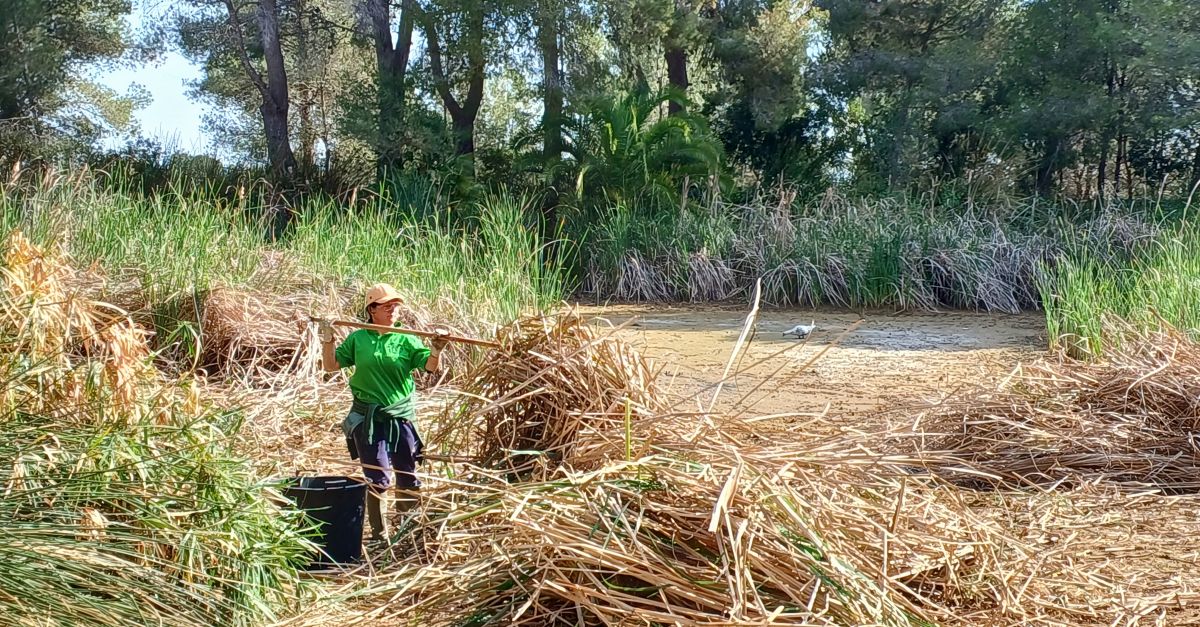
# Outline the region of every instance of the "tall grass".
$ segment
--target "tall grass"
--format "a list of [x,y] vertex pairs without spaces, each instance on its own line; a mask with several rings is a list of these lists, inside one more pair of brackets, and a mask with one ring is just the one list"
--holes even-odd
[[646,217],[622,206],[600,215],[592,259],[583,284],[594,295],[622,300],[710,300],[747,294],[758,278],[763,278],[764,301],[778,305],[832,305],[848,307],[963,308],[1013,312],[1038,306],[1037,280],[1041,262],[1052,253],[1053,238],[1040,227],[1052,217],[1042,216],[1037,226],[1029,226],[1030,218],[1011,208],[1001,214],[974,208],[935,210],[889,199],[853,200],[832,195],[811,204],[793,203],[791,198],[758,198],[744,204],[718,203],[698,211],[687,208]]
[[247,280],[257,263],[265,231],[249,213],[202,197],[198,191],[145,196],[133,192],[103,188],[93,177],[49,178],[34,184],[7,188],[0,197],[0,220],[5,233],[18,228],[37,245],[62,244],[76,262],[84,266],[95,263],[123,279],[137,281],[148,303],[164,303],[180,293],[205,289],[216,279],[237,284]]
[[895,199],[852,200],[831,194],[812,204],[794,203],[786,195],[781,199],[759,198],[741,205],[717,203],[697,211],[687,207],[645,214],[625,205],[597,213],[583,286],[596,297],[635,301],[703,301],[745,295],[761,276],[764,302],[779,305],[973,309],[1014,313],[1042,308],[1045,312],[1050,345],[1078,356],[1100,356],[1130,329],[1150,330],[1164,323],[1195,332],[1200,328],[1200,227],[1185,222],[1186,214],[1168,204],[1092,207],[1047,204],[1033,200],[994,207],[937,207]]
[[1043,303],[1051,345],[1077,356],[1100,356],[1123,339],[1130,327],[1137,329],[1157,329],[1165,323],[1195,335],[1200,332],[1200,230],[1189,223],[1163,232],[1140,243],[1133,254],[1124,256],[1105,256],[1099,247],[1076,246],[1048,274],[1042,284]]
[[547,258],[545,248],[529,216],[534,213],[528,200],[502,195],[489,198],[477,208],[477,216],[460,222],[435,213],[422,221],[393,215],[383,203],[349,215],[333,204],[310,206],[300,213],[292,234],[283,245],[285,250],[296,255],[303,266],[321,275],[363,282],[386,280],[434,309],[455,308],[466,318],[486,323],[512,320],[522,312],[547,310],[566,297],[567,281],[560,258]]
[[59,243],[81,265],[98,264],[114,282],[131,285],[146,306],[160,314],[159,332],[171,334],[171,320],[185,317],[179,303],[218,284],[267,291],[282,289],[275,274],[262,281],[256,271],[268,255],[283,255],[301,276],[291,277],[289,285],[319,282],[348,286],[379,281],[391,282],[420,305],[484,325],[509,321],[521,313],[549,309],[566,296],[568,281],[561,256],[548,257],[530,200],[501,194],[486,198],[468,218],[424,208],[418,211],[379,199],[365,209],[349,209],[331,200],[311,199],[296,208],[291,231],[279,241],[268,240],[269,227],[256,209],[223,201],[219,196],[195,189],[153,196],[101,186],[87,176],[47,178],[30,185],[8,186],[0,190],[0,227],[6,232],[18,227],[37,244]]
[[32,246],[21,235],[7,237],[0,273],[0,533],[0,614],[5,624],[38,625],[259,625],[279,617],[304,596],[299,571],[310,551],[297,514],[278,508],[270,484],[259,478],[251,462],[233,452],[241,424],[236,413],[211,408],[190,384],[166,379],[153,367],[143,331],[110,307],[81,297],[69,287],[75,271],[61,255]]

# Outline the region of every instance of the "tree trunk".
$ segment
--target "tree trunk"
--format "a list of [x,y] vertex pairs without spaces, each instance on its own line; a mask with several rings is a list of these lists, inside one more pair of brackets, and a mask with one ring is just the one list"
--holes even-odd
[[245,72],[260,94],[262,101],[260,108],[268,151],[268,160],[273,178],[288,180],[294,172],[296,165],[290,142],[288,123],[289,98],[287,81],[279,35],[278,13],[275,0],[258,0],[257,17],[268,75],[264,78],[254,66],[249,57],[242,30],[242,23],[238,8],[233,0],[224,0],[228,15],[228,24],[237,47],[239,58]]
[[272,172],[276,177],[291,178],[297,164],[290,144],[290,136],[288,124],[289,96],[284,60],[279,35],[278,13],[275,0],[259,0],[258,17],[267,72],[265,91],[261,111],[263,115],[266,134],[269,160]]
[[1058,156],[1061,140],[1055,138],[1046,140],[1042,158],[1037,169],[1035,185],[1035,191],[1040,196],[1048,197],[1053,193],[1054,179],[1058,169]]
[[268,152],[268,159],[272,173],[285,179],[290,177],[294,172],[296,163],[290,144],[290,138],[287,109],[278,106],[267,99],[260,106],[260,112],[263,118]]
[[330,122],[329,107],[328,101],[329,95],[327,89],[323,89],[318,92],[319,130],[320,140],[323,146],[322,155],[322,167],[325,172],[329,172],[335,159],[335,147],[332,138],[332,126]]
[[300,99],[298,112],[299,124],[299,158],[298,162],[301,169],[305,171],[311,171],[315,166],[315,146],[317,138],[317,131],[313,119],[313,111],[315,107],[310,90],[307,86],[302,86],[298,88]]
[[296,169],[295,157],[291,147],[288,116],[289,102],[288,86],[279,34],[278,13],[275,0],[258,0],[257,18],[267,71],[265,79],[251,62],[242,30],[242,22],[235,0],[225,0],[229,24],[243,69],[260,94],[262,100],[260,111],[263,121],[271,177],[281,184],[273,190],[267,203],[266,213],[271,223],[270,238],[276,239],[286,230],[294,214],[283,197]]
[[538,29],[537,38],[542,57],[543,93],[543,159],[545,172],[546,192],[543,202],[543,230],[555,224],[558,201],[557,182],[563,149],[562,118],[564,95],[559,64],[559,27],[561,12],[558,0],[540,0],[538,10]]
[[[678,90],[681,94],[686,95],[689,84],[688,80],[687,53],[682,47],[671,45],[666,48],[664,57],[666,61],[668,82],[671,87]],[[673,100],[668,103],[668,115],[675,115],[683,112],[683,107]]]
[[1098,165],[1097,182],[1097,198],[1102,206],[1106,198],[1106,178],[1109,154],[1109,147],[1110,141],[1106,134],[1102,139]]
[[315,164],[316,129],[313,120],[313,115],[315,108],[315,100],[313,87],[310,81],[310,70],[312,63],[309,38],[311,25],[305,20],[309,15],[309,10],[305,0],[296,0],[293,9],[297,15],[296,40],[296,65],[300,70],[300,79],[295,86],[296,103],[299,127],[298,132],[298,165],[303,172],[313,172]]
[[1119,134],[1117,140],[1117,150],[1115,159],[1114,178],[1114,195],[1117,200],[1120,198],[1122,165],[1125,157],[1124,150],[1124,142]]
[[948,179],[956,177],[962,170],[962,163],[955,145],[955,136],[951,133],[939,133],[936,135],[937,151],[937,167],[939,175]]
[[543,155],[549,169],[560,160],[563,147],[562,132],[563,90],[559,65],[559,11],[556,0],[540,0],[538,19],[538,41],[542,56],[543,90]]
[[451,117],[457,155],[473,157],[474,149],[474,130],[483,95],[485,72],[485,63],[483,47],[484,17],[484,8],[477,4],[468,9],[467,63],[468,87],[465,100],[461,103],[453,95],[442,62],[442,53],[436,23],[432,15],[423,11],[421,15],[425,29],[431,69],[435,87],[443,102],[444,107]]
[[904,151],[909,135],[911,99],[913,91],[913,81],[908,81],[891,138],[891,142],[888,159],[889,161],[886,165],[889,186],[897,186],[908,185],[910,170],[907,166]]
[[1200,143],[1198,143],[1194,155],[1192,165],[1192,177],[1190,188],[1193,188],[1200,184]]
[[1132,202],[1134,194],[1134,175],[1132,169],[1131,161],[1129,157],[1129,146],[1131,139],[1129,135],[1124,135],[1122,139],[1124,143],[1125,166],[1126,170],[1126,194],[1128,202]]
[[402,163],[407,90],[407,74],[413,37],[415,0],[402,0],[398,37],[394,45],[391,28],[391,0],[367,0],[365,7],[370,18],[377,63],[377,84],[378,126],[377,149],[378,165],[381,175],[386,169],[400,167]]
[[[1115,158],[1114,179],[1114,192],[1119,198],[1120,186],[1120,167],[1121,157],[1119,136],[1121,126],[1120,113],[1117,120],[1109,118],[1104,121],[1102,129],[1102,146],[1097,180],[1098,184],[1098,195],[1099,203],[1103,206],[1107,199],[1107,175],[1110,145],[1115,139],[1117,143],[1117,150]],[[1103,61],[1106,96],[1109,102],[1115,105],[1118,111],[1121,107],[1118,96],[1117,81],[1117,60],[1106,50]],[[1118,0],[1110,0],[1104,4],[1106,12],[1111,16],[1116,15],[1118,8]]]
[[475,150],[474,137],[474,128],[475,118],[460,114],[459,116],[452,116],[451,127],[455,143],[455,154],[461,156],[472,156]]

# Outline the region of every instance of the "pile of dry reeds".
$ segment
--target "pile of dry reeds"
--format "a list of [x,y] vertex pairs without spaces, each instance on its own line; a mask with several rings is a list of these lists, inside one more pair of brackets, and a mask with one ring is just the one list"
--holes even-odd
[[809,458],[799,462],[740,455],[733,448],[700,461],[656,456],[610,465],[589,473],[567,473],[560,480],[436,493],[426,508],[431,517],[409,536],[422,538],[406,563],[388,579],[399,602],[381,610],[391,617],[422,615],[433,625],[451,625],[475,618],[482,624],[762,624],[855,624],[910,625],[915,618],[932,619],[950,612],[939,599],[968,597],[978,585],[979,563],[991,558],[974,547],[987,539],[925,489],[905,488],[895,480],[874,477],[863,467],[817,468]]
[[974,481],[1021,486],[1100,480],[1135,489],[1155,488],[1171,492],[1196,492],[1200,484],[1200,346],[1182,333],[1168,328],[1118,345],[1101,362],[1089,363],[1065,359],[1019,366],[998,390],[966,393],[943,402],[917,418],[910,435],[900,434],[915,449],[938,452],[930,467],[948,474],[970,467]]
[[[932,476],[910,477],[900,468],[914,460],[869,454],[859,442],[810,441],[806,443],[746,445],[758,425],[730,416],[719,431],[702,431],[688,448],[610,463],[591,471],[575,472],[562,467],[554,480],[512,483],[473,467],[470,482],[440,480],[426,487],[423,511],[398,536],[399,562],[387,566],[354,594],[365,604],[364,619],[398,619],[420,615],[428,626],[472,624],[571,625],[675,624],[684,625],[1039,625],[1184,624],[1197,618],[1200,576],[1176,568],[1200,557],[1191,540],[1195,509],[1177,497],[1133,495],[1091,484],[1066,492],[986,493],[964,490]],[[689,416],[656,416],[634,425],[638,437],[678,437],[694,428]]]
[[[309,321],[310,315],[334,319],[361,320],[361,290],[327,287],[322,291],[298,288],[277,292],[217,287],[199,296],[200,358],[198,365],[212,375],[217,373],[227,379],[234,379],[257,388],[293,385],[296,380],[310,379],[320,372],[320,346],[317,341],[316,326]],[[437,325],[427,311],[405,305],[401,308],[399,324],[407,328],[430,330]],[[456,345],[448,350],[448,363],[458,365],[467,351]],[[340,338],[349,332],[338,330]],[[432,383],[424,377],[422,383]]]
[[409,520],[396,548],[404,557],[360,595],[378,604],[369,614],[386,619],[420,615],[433,625],[476,624],[753,624],[757,623],[910,625],[914,619],[977,611],[970,603],[993,556],[977,547],[987,545],[987,532],[930,489],[870,455],[778,444],[784,437],[753,421],[702,414],[671,413],[652,366],[626,343],[592,328],[574,314],[555,318],[527,317],[498,334],[502,347],[469,376],[461,399],[431,432],[430,440],[442,445],[460,442],[482,462],[454,475],[469,481],[429,481],[420,517]]
[[211,289],[201,300],[200,315],[200,366],[211,373],[242,378],[261,379],[264,374],[288,373],[303,376],[313,375],[320,366],[319,355],[314,359],[303,350],[303,331],[307,323],[307,312],[314,307],[316,299],[311,294],[278,296],[225,287]]
[[446,411],[429,445],[445,452],[475,456],[484,467],[503,468],[523,476],[534,470],[542,476],[575,454],[578,440],[594,433],[622,433],[628,421],[661,412],[667,407],[656,384],[657,370],[629,345],[595,329],[574,312],[553,316],[527,316],[500,330],[495,338],[501,347],[490,351],[485,359],[462,377],[458,398]]
[[22,355],[29,365],[21,377],[7,381],[5,400],[12,402],[17,395],[24,396],[29,408],[42,414],[63,418],[80,416],[79,408],[99,402],[122,414],[121,418],[133,418],[152,409],[146,387],[158,389],[157,373],[150,365],[146,333],[134,324],[125,312],[111,305],[87,299],[74,289],[76,273],[60,251],[45,251],[33,245],[18,231],[12,231],[4,245],[5,254],[0,269],[0,328],[12,329],[12,335],[4,337],[6,351],[14,355]]
[[[1183,624],[1198,618],[1200,575],[1178,571],[1177,564],[1200,561],[1190,535],[1197,518],[1185,498],[1130,492],[1096,481],[1045,489],[970,491],[935,474],[912,474],[918,464],[981,474],[956,453],[887,454],[870,450],[880,441],[787,433],[784,425],[739,416],[669,413],[647,365],[633,350],[568,318],[563,321],[530,318],[502,333],[505,348],[479,370],[466,395],[479,419],[435,424],[430,438],[445,443],[459,437],[488,464],[456,466],[456,472],[427,477],[423,507],[400,525],[393,563],[373,563],[371,579],[349,585],[364,620],[419,616],[430,626],[470,624],[889,625],[1038,625]],[[1189,412],[1196,396],[1164,383],[1163,373],[1135,361],[1121,383],[1141,400],[1116,401],[1106,366],[1077,367],[1069,381],[1045,364],[1027,378],[1053,388],[1061,406],[1078,386],[1075,403],[1114,414],[1149,403],[1160,415]],[[558,443],[561,462],[514,482],[512,449],[521,446],[551,450]],[[1159,366],[1178,358],[1179,350],[1160,341]]]

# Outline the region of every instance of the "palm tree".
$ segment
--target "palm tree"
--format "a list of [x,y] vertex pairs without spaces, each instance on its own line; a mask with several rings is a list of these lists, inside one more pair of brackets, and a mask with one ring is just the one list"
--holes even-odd
[[[686,111],[687,102],[677,90],[668,89],[655,95],[642,88],[620,94],[601,97],[588,103],[582,115],[574,116],[567,126],[567,151],[573,158],[577,169],[576,193],[581,200],[599,196],[608,201],[632,204],[651,203],[654,207],[677,203],[685,178],[698,183],[720,175],[723,154],[719,143],[711,134],[702,118]],[[671,101],[685,107],[679,114],[668,116],[662,113],[662,105]]]

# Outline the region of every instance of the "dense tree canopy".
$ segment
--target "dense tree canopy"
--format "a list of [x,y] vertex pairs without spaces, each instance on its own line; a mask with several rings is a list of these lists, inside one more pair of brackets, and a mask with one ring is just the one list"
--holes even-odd
[[124,33],[121,18],[130,11],[130,0],[83,0],[68,2],[56,0],[7,0],[0,4],[0,138],[9,152],[26,153],[56,150],[62,140],[86,143],[98,139],[105,129],[127,129],[131,123],[130,114],[140,95],[119,95],[86,80],[83,71],[88,65],[121,57],[130,43]]
[[[269,167],[276,177],[336,175],[359,184],[414,172],[442,173],[476,185],[518,185],[546,194],[548,208],[583,191],[653,205],[711,184],[697,179],[792,185],[815,194],[835,181],[874,190],[987,179],[1021,192],[1111,199],[1159,189],[1188,191],[1200,173],[1200,4],[1177,0],[583,0],[174,0],[169,41],[204,68],[192,94],[213,106],[204,126],[224,157]],[[129,0],[12,0],[0,12],[0,121],[34,120],[75,136],[96,137],[104,125],[121,126],[137,101],[71,78],[76,67],[122,55],[129,43],[119,20],[130,11]]]

